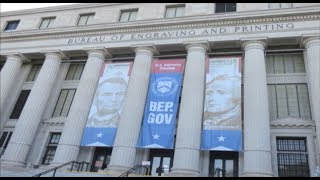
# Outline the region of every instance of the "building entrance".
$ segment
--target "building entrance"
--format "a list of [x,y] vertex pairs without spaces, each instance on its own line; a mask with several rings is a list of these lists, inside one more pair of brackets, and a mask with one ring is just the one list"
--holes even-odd
[[155,176],[162,176],[169,173],[171,168],[173,164],[173,162],[174,150],[162,149],[150,149],[149,160],[151,165],[150,169],[151,167],[150,175]]
[[108,163],[109,165],[112,149],[113,148],[105,147],[96,147],[92,164],[90,171],[93,172],[98,172],[99,169],[103,169],[107,168]]
[[237,177],[238,175],[238,152],[218,151],[210,151],[210,159],[209,172],[209,176],[214,177]]

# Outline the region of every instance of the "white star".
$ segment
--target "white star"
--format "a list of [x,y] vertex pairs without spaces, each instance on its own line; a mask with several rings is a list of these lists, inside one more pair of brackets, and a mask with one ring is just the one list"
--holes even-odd
[[102,135],[101,131],[98,135],[97,133],[97,138],[102,138],[103,133]]
[[217,137],[219,141],[223,141],[227,138],[226,137],[220,136],[221,137]]
[[156,134],[151,136],[153,136],[153,139],[155,139],[159,140],[159,136],[160,137],[156,132]]

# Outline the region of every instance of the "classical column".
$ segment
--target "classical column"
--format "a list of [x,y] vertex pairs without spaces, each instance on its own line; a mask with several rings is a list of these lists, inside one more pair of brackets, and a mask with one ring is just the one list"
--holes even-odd
[[[8,55],[4,67],[2,68],[0,77],[1,81],[1,86],[0,91],[1,89],[0,106],[0,112],[3,112],[5,103],[9,92],[11,87],[15,82],[16,78],[19,73],[19,71],[23,62],[23,58],[17,55]],[[0,132],[2,132],[6,122],[5,120],[1,120]]]
[[261,41],[252,41],[243,42],[243,47],[245,52],[244,85],[244,170],[242,176],[273,176],[271,165],[271,156],[270,133],[270,129],[268,101],[267,84],[266,77],[265,56],[264,51],[265,47],[265,43]]
[[68,115],[65,123],[59,143],[52,163],[50,165],[54,166],[58,165],[74,160],[76,161],[79,153],[80,145],[84,128],[86,124],[91,105],[99,79],[100,75],[100,71],[102,67],[105,57],[105,52],[102,50],[90,50],[88,53],[88,59],[83,71],[81,78],[79,83]]
[[25,161],[33,140],[38,127],[52,88],[53,88],[56,77],[57,76],[61,61],[61,57],[60,54],[51,52],[46,54],[46,58],[32,89],[28,98],[22,111],[19,119],[16,124],[13,134],[4,154],[1,159],[3,163],[20,166],[25,166]]
[[154,51],[152,48],[146,47],[139,47],[135,49],[136,54],[126,93],[123,104],[123,107],[119,123],[113,148],[109,166],[107,171],[123,172],[133,167],[136,153],[136,145],[138,138],[139,134],[144,111],[144,108],[147,95],[151,66],[152,58]]
[[171,171],[170,176],[200,176],[199,165],[200,153],[201,133],[204,97],[205,83],[205,61],[206,55],[205,55],[207,48],[204,44],[190,44],[186,46],[188,53],[187,58],[181,98],[180,110],[179,119],[177,127],[177,131],[175,148],[173,166]]
[[320,154],[319,156],[320,150],[320,36],[315,36],[317,37],[311,37],[307,38],[304,40],[304,44],[306,49],[305,53],[306,57],[305,61],[308,84],[311,110],[312,112],[312,118],[315,122],[316,126],[316,133],[318,149],[317,156],[317,162],[319,167],[320,165]]

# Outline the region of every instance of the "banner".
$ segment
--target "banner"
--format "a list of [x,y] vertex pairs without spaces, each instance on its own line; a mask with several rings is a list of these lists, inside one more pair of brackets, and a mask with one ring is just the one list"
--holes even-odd
[[152,67],[147,99],[145,106],[143,119],[139,137],[137,147],[146,148],[164,148],[173,149],[175,124],[177,110],[179,99],[181,84],[184,68],[185,63],[184,59],[175,59],[173,60],[154,60],[152,63]]
[[120,113],[122,108],[122,104],[128,84],[130,71],[131,69],[132,63],[105,63],[102,68],[100,72],[100,77],[96,91],[94,97],[88,118],[86,126],[84,130],[82,139],[81,146],[113,146],[114,141],[116,133],[117,126],[120,118]]
[[242,140],[241,105],[241,57],[224,57],[222,58],[212,58],[207,61],[206,72],[206,80],[205,101],[203,119],[203,125],[201,149],[206,150],[229,151],[240,151],[242,147]]

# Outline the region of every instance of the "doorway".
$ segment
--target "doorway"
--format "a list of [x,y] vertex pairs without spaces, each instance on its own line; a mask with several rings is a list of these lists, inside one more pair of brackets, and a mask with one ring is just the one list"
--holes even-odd
[[224,151],[210,151],[210,156],[209,173],[209,177],[237,177],[238,175],[238,152]]
[[150,149],[149,158],[150,163],[151,167],[150,166],[151,171],[150,171],[149,175],[156,176],[161,176],[165,175],[169,173],[172,167],[173,163],[174,150],[168,149]]
[[100,169],[102,170],[106,168],[110,161],[112,150],[112,148],[110,147],[96,147],[95,150],[94,156],[93,160],[91,164],[91,168],[90,171],[93,172],[98,172],[99,168]]

